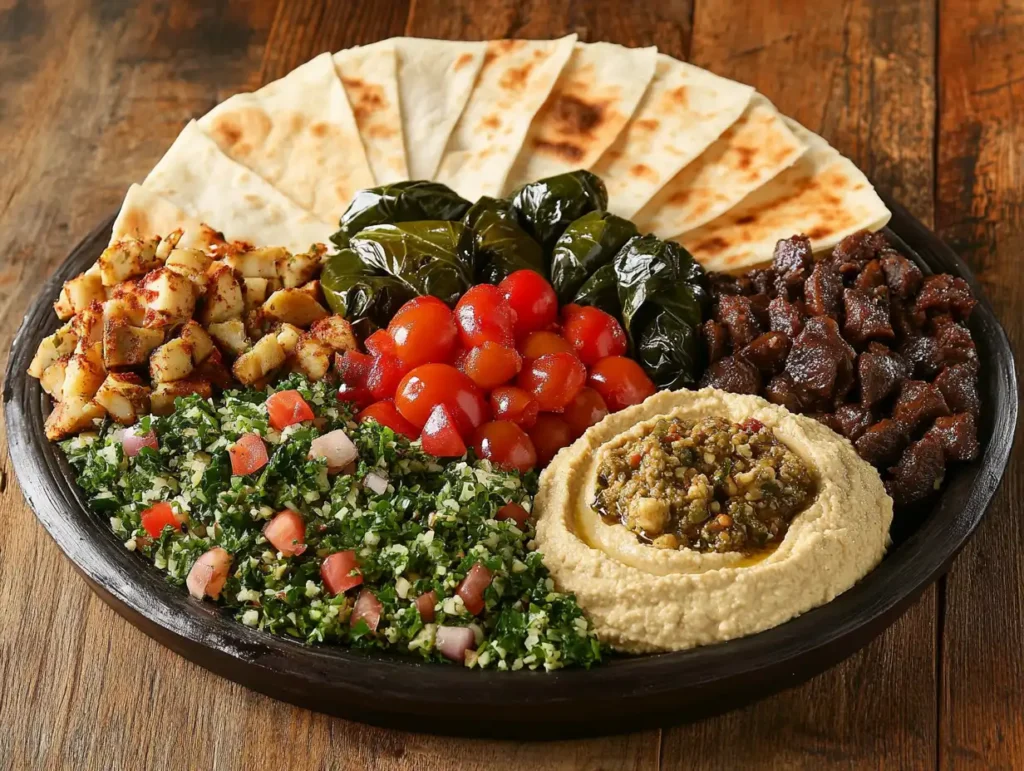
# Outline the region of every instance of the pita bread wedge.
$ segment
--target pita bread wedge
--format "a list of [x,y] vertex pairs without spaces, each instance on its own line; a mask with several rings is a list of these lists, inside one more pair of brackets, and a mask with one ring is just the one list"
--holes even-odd
[[297,68],[284,77],[252,93],[235,95],[219,105],[198,121],[200,128],[213,139],[227,156],[251,169],[294,201],[328,222],[337,222],[357,190],[372,186],[374,182],[353,113],[334,66],[331,54],[325,52]]
[[186,126],[168,151],[146,178],[142,186],[148,191],[164,197],[193,217],[222,232],[228,241],[244,241],[257,246],[283,246],[294,252],[304,252],[315,242],[325,243],[336,227],[326,223],[299,206],[254,172],[227,157],[193,120]]
[[113,224],[110,244],[128,238],[146,239],[155,236],[163,237],[178,229],[182,229],[182,235],[177,244],[182,248],[206,248],[221,241],[218,233],[170,201],[134,183],[127,192],[118,215]]
[[577,43],[565,68],[544,105],[534,118],[516,163],[506,182],[506,190],[513,190],[525,183],[581,168],[590,168],[618,135],[629,120],[653,76],[657,60],[657,47],[635,49],[609,43]]
[[546,100],[572,52],[577,35],[570,35],[560,39],[547,41],[501,40],[489,41],[479,76],[463,112],[449,139],[435,178],[471,201],[483,196],[497,196],[502,192],[506,178],[523,144],[533,118]]
[[483,62],[487,44],[483,42],[448,41],[402,37],[392,39],[397,59],[399,93],[409,178],[413,180],[431,180],[435,175],[449,137],[465,106]]
[[724,78],[659,53],[655,74],[635,112],[623,131],[592,169],[606,184],[609,194],[609,211],[630,219],[670,180],[721,136],[743,113],[753,93],[751,87]]
[[831,248],[846,236],[862,229],[877,230],[887,223],[891,215],[863,173],[822,138],[787,117],[786,124],[808,148],[798,161],[723,215],[678,239],[707,270],[736,271],[771,260],[777,240],[802,233],[808,236],[815,252]]
[[684,233],[708,222],[729,210],[748,195],[794,163],[805,150],[805,146],[790,129],[769,100],[755,93],[746,111],[718,140],[668,182],[636,216],[635,220],[641,231],[650,231],[663,238]]
[[408,174],[399,100],[395,47],[391,41],[387,40],[375,44],[344,50],[333,55],[334,64],[351,106],[370,168],[377,185],[407,179]]

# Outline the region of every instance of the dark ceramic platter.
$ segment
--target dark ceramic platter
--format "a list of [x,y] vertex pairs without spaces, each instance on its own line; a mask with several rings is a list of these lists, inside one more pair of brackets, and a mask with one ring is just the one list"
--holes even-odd
[[108,240],[111,221],[105,222],[77,246],[35,299],[13,343],[4,385],[4,401],[11,458],[24,494],[43,526],[103,600],[139,629],[176,652],[218,674],[273,697],[319,711],[381,725],[423,731],[480,736],[546,738],[615,732],[703,718],[798,684],[843,660],[891,625],[949,565],[975,529],[993,497],[1009,458],[1017,416],[1017,389],[1014,362],[1008,340],[967,266],[941,241],[901,207],[889,201],[893,214],[888,235],[927,270],[964,276],[979,301],[969,323],[981,360],[981,459],[969,465],[953,465],[940,496],[925,508],[900,515],[893,529],[894,546],[880,566],[835,601],[771,630],[746,638],[684,652],[638,657],[617,657],[589,671],[498,673],[352,652],[339,648],[309,646],[248,629],[208,604],[196,603],[137,555],[126,550],[109,529],[108,520],[87,511],[61,452],[44,438],[43,421],[50,406],[37,381],[24,375],[38,343],[59,325],[51,307],[62,282],[92,265]]

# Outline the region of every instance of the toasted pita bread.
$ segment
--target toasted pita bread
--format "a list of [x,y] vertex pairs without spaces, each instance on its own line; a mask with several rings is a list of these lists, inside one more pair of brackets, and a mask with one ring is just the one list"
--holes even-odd
[[634,49],[608,43],[577,43],[565,68],[544,105],[534,118],[516,163],[506,182],[506,190],[512,190],[528,182],[581,168],[589,169],[615,139],[631,117],[642,95],[653,77],[657,59],[657,47]]
[[163,237],[180,228],[183,233],[177,244],[182,248],[205,248],[221,240],[218,233],[191,216],[175,204],[137,184],[133,184],[128,190],[118,215],[113,224],[110,243],[129,238],[147,239],[157,235]]
[[754,91],[751,87],[722,78],[707,71],[659,54],[655,74],[633,116],[617,139],[591,169],[604,180],[609,192],[609,211],[630,219],[671,179],[722,135],[744,112]]
[[483,62],[486,49],[486,42],[448,41],[402,37],[392,39],[397,59],[399,93],[409,178],[415,180],[433,180],[452,130],[463,111]]
[[304,252],[315,242],[325,243],[335,228],[299,206],[251,170],[227,157],[193,120],[185,128],[143,183],[144,189],[167,199],[191,216],[222,232],[229,241],[242,241],[259,246],[283,246],[294,252]]
[[389,39],[375,44],[344,50],[334,54],[333,60],[352,109],[366,155],[376,183],[383,184],[408,178],[399,99],[395,47]]
[[226,155],[254,171],[294,201],[328,222],[336,222],[358,190],[372,186],[374,182],[353,113],[329,53],[325,53],[300,66],[284,77],[252,93],[234,95],[199,120],[199,127],[212,138]]
[[687,165],[655,195],[634,218],[639,228],[665,238],[692,230],[726,212],[748,195],[794,163],[806,148],[791,130],[769,100],[759,94],[754,94],[746,111],[727,131],[696,159]]
[[533,118],[546,100],[572,52],[576,34],[551,41],[504,40],[490,41],[477,81],[464,110],[449,139],[435,178],[470,200],[499,195],[526,136]]
[[802,233],[810,239],[814,251],[822,251],[832,247],[845,237],[861,229],[877,230],[887,223],[891,215],[863,173],[823,139],[786,117],[787,126],[808,148],[798,161],[725,214],[678,239],[706,269],[718,271],[736,271],[771,260],[777,240]]

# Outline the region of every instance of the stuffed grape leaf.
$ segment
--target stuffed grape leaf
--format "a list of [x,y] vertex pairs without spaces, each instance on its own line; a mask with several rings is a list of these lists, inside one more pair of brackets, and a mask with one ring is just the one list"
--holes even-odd
[[344,316],[355,323],[368,321],[370,327],[385,327],[401,305],[416,295],[407,284],[389,275],[376,272],[369,268],[352,249],[344,249],[328,257],[321,274],[320,284],[326,300],[333,312]]
[[601,179],[589,171],[580,170],[554,176],[524,185],[513,196],[513,205],[517,212],[520,226],[543,246],[545,254],[550,254],[559,238],[570,223],[591,211],[603,210],[607,207],[608,199],[607,191]]
[[519,226],[515,210],[509,201],[482,196],[468,211],[462,221],[466,228],[463,237],[462,250],[474,262],[477,281],[496,284],[512,272],[523,269],[533,270],[543,275],[547,274],[544,256],[540,245]]
[[461,219],[470,207],[470,202],[460,196],[444,184],[430,181],[414,180],[384,185],[359,191],[340,219],[340,228],[330,239],[340,248],[347,247],[352,237],[367,227],[380,224],[394,224],[422,220],[441,220],[452,221]]
[[573,221],[565,230],[556,243],[551,261],[551,281],[561,303],[569,302],[579,291],[586,295],[592,293],[595,287],[585,291],[581,288],[603,268],[611,264],[615,256],[626,243],[639,233],[633,223],[610,213],[602,211],[592,211]]

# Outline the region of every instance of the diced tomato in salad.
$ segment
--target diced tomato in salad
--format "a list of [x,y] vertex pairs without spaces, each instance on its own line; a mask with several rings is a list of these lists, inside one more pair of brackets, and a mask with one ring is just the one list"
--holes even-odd
[[282,430],[288,426],[298,423],[314,419],[315,415],[309,405],[297,390],[286,390],[273,393],[266,401],[270,425],[278,431]]
[[306,550],[305,537],[305,524],[300,514],[286,508],[273,517],[264,528],[264,535],[277,551],[287,556],[299,556]]
[[379,624],[381,614],[383,610],[383,606],[372,591],[364,588],[359,594],[354,605],[349,624],[354,628],[360,620],[366,623],[371,633],[376,631]]
[[241,476],[255,473],[267,465],[269,458],[263,439],[257,433],[246,433],[241,435],[235,443],[228,448],[233,475]]
[[340,594],[363,583],[363,577],[360,571],[356,554],[352,549],[331,554],[325,558],[321,566],[321,576],[328,591],[333,595]]
[[419,596],[416,601],[416,607],[424,623],[430,623],[434,621],[436,616],[435,606],[438,600],[436,591],[431,590]]
[[461,597],[467,610],[473,615],[478,615],[485,608],[484,592],[491,583],[493,576],[490,570],[480,563],[474,563],[467,575],[459,585],[456,591],[457,595]]
[[158,538],[166,526],[175,529],[180,529],[181,523],[168,502],[159,502],[141,512],[141,524],[151,538]]

